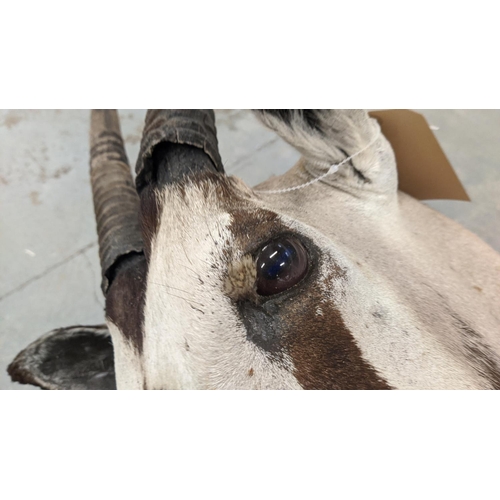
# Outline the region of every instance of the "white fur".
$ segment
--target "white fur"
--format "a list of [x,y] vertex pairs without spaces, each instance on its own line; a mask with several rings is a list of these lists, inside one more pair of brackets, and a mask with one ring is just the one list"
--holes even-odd
[[114,360],[117,389],[139,390],[144,388],[144,377],[143,373],[142,360],[138,353],[120,331],[118,327],[111,321],[107,318],[107,325],[112,338],[114,354]]

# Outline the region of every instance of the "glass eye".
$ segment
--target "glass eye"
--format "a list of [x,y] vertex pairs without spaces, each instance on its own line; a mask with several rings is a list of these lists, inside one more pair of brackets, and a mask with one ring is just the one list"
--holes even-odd
[[306,275],[308,268],[308,255],[303,245],[297,239],[290,237],[286,237],[269,243],[262,248],[259,253],[256,260],[257,272],[257,293],[263,296],[267,296],[279,293],[290,288],[300,281]]

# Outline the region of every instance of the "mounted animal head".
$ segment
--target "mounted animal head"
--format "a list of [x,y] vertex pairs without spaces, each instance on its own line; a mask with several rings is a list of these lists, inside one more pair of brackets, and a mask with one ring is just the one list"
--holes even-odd
[[125,389],[251,389],[500,388],[500,314],[500,256],[467,230],[397,190],[397,174],[394,155],[376,121],[360,110],[257,110],[259,119],[302,153],[302,159],[288,172],[251,189],[239,179],[225,175],[217,144],[213,111],[209,110],[154,110],[148,112],[133,184],[115,111],[92,111],[91,138],[91,171],[106,307],[106,327],[84,327],[53,331],[23,351],[8,368],[13,379],[50,388],[114,388]]

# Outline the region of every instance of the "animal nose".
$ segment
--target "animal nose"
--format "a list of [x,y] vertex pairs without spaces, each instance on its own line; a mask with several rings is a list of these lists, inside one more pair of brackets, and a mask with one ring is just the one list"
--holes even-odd
[[141,149],[136,168],[136,185],[139,192],[148,184],[177,184],[192,176],[207,173],[224,173],[221,159],[218,151],[215,122],[214,110],[149,110],[146,116],[146,121],[141,144]]

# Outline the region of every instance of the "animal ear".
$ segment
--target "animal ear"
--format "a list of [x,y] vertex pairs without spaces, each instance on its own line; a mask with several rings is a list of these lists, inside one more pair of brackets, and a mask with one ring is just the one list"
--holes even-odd
[[286,141],[302,153],[312,175],[318,176],[328,171],[332,165],[340,163],[354,155],[354,157],[341,165],[335,177],[336,182],[350,183],[358,187],[369,187],[374,190],[388,192],[397,190],[397,176],[394,155],[389,143],[381,133],[377,121],[369,116],[365,110],[323,110],[253,110],[257,117],[264,125],[273,130]]
[[105,324],[98,326],[76,326],[54,330],[44,335],[18,354],[7,370],[13,381],[39,386],[44,389],[81,390],[103,390],[116,389],[113,349],[110,334]]

